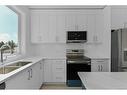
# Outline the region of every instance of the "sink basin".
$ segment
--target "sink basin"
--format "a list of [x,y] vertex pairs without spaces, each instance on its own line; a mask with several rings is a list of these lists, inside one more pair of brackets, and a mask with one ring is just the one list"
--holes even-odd
[[0,74],[6,74],[13,71],[17,69],[30,63],[32,62],[30,61],[21,61],[14,63],[10,65],[5,66],[0,68]]
[[21,67],[11,67],[7,66],[9,67],[4,67],[0,68],[0,74],[6,74],[19,68]]
[[6,65],[9,66],[23,66],[28,64],[32,62],[30,61],[20,61],[15,63],[14,63],[10,65]]

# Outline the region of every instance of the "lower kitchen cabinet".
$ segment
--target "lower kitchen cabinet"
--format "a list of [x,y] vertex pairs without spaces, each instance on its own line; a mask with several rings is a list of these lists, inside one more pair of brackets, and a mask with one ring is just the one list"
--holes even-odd
[[28,68],[11,77],[10,76],[10,80],[9,78],[5,83],[6,83],[6,89],[39,89],[43,83],[43,66],[42,68],[43,64],[42,61],[40,61],[34,64]]
[[110,68],[109,70],[109,59],[92,59],[91,64],[91,71],[94,72],[109,72]]
[[66,61],[64,60],[56,60],[52,59],[54,60],[45,60],[44,65],[44,82],[49,83],[55,83],[66,82]]
[[31,88],[30,75],[30,68],[29,68],[25,70],[20,72],[20,73],[14,76],[10,77],[10,79],[9,79],[5,82],[6,84],[6,88],[4,89],[30,89]]

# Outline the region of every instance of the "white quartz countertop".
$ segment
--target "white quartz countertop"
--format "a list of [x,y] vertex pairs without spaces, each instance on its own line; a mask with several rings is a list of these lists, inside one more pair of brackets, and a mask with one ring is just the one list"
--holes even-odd
[[[12,64],[19,61],[31,61],[31,63],[30,63],[15,70],[9,73],[5,74],[0,74],[0,83],[4,82],[13,76],[17,74],[21,71],[29,67],[38,62],[42,60],[42,58],[40,57],[33,57],[29,58],[26,58],[19,60],[11,62],[7,64],[4,64],[7,65]],[[1,68],[2,66],[2,65],[0,66]],[[5,65],[3,65],[3,66],[4,66]]]
[[78,74],[82,82],[86,89],[127,89],[127,72],[78,72]]

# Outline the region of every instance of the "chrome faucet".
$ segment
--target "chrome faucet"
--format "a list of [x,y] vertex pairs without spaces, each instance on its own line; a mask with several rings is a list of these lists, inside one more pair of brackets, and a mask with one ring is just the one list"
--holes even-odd
[[1,60],[0,60],[2,64],[4,60],[3,57],[4,50],[8,47],[10,49],[12,48],[7,44],[3,45],[2,45],[0,49],[1,53]]

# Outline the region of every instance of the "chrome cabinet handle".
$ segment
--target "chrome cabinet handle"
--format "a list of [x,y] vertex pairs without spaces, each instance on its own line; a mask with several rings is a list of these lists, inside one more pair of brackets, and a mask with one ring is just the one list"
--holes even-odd
[[28,80],[30,80],[30,71],[28,69]]
[[100,65],[98,65],[98,71],[100,71]]
[[30,71],[31,69],[31,73],[30,77],[32,78],[32,74],[33,72],[31,68]]
[[40,69],[42,69],[42,65],[40,61]]
[[103,70],[103,66],[101,64],[101,72]]

